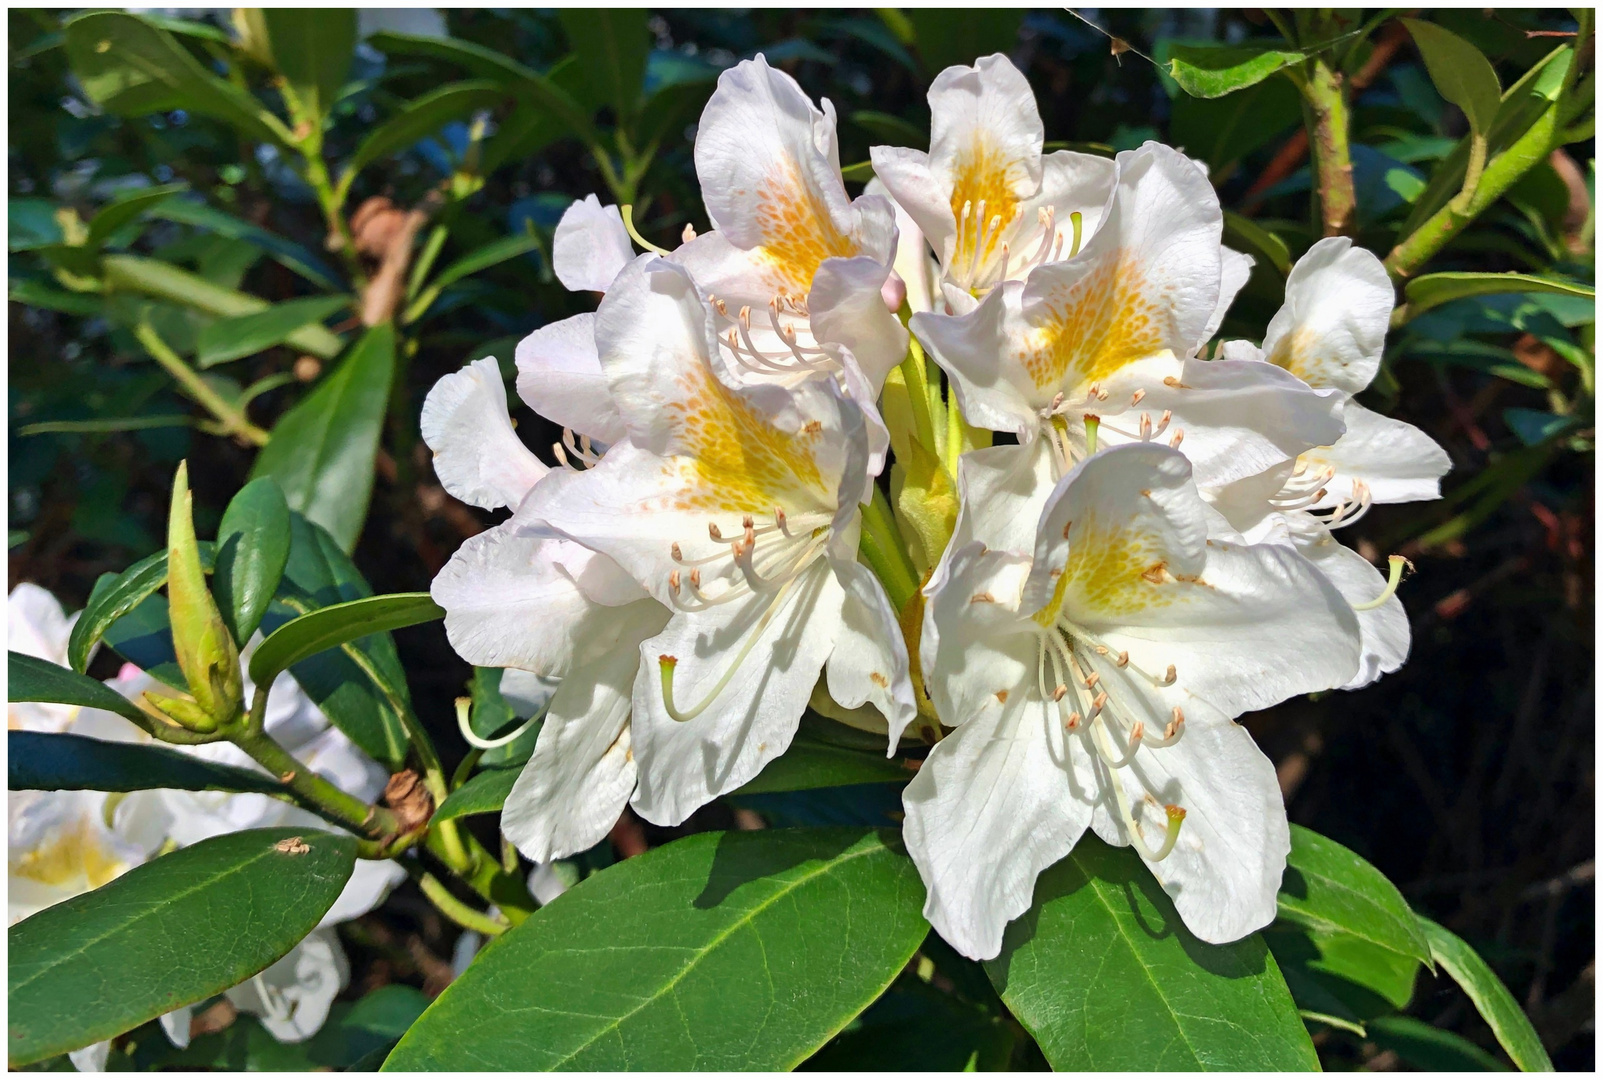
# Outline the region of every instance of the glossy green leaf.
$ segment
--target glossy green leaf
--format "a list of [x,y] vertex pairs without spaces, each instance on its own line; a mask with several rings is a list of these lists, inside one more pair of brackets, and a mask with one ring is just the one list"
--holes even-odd
[[885,758],[883,752],[861,751],[830,744],[799,733],[784,754],[767,764],[760,774],[733,794],[738,795],[823,788],[868,783],[905,783],[914,775],[897,761]]
[[1505,985],[1480,955],[1458,936],[1430,919],[1420,918],[1435,960],[1467,994],[1506,1052],[1522,1071],[1553,1071],[1554,1067],[1535,1029]]
[[28,306],[83,316],[97,315],[102,312],[103,302],[98,294],[76,293],[53,287],[39,280],[12,278],[8,283],[8,300]]
[[1416,19],[1404,18],[1402,22],[1412,36],[1434,85],[1443,98],[1462,109],[1474,132],[1484,135],[1488,133],[1500,105],[1502,90],[1492,65],[1479,49],[1445,28]]
[[184,199],[174,199],[163,202],[150,211],[153,217],[193,226],[225,238],[242,240],[262,250],[281,264],[320,288],[333,292],[344,291],[339,274],[306,248],[257,226],[200,202]]
[[828,1071],[856,1075],[878,1072],[911,1073],[977,1071],[1009,1071],[1016,1041],[1015,1029],[998,1013],[986,1010],[906,974],[846,1029],[800,1067],[804,1071]]
[[[74,624],[68,643],[68,660],[75,671],[86,671],[93,650],[111,625],[130,612],[165,584],[167,575],[167,552],[163,550],[135,563],[120,573],[105,573],[97,580],[84,610]],[[214,563],[215,544],[201,541],[198,548],[203,571],[212,571]]]
[[1288,276],[1292,265],[1288,248],[1283,240],[1246,217],[1231,211],[1224,211],[1224,238],[1235,248],[1269,263],[1283,277]]
[[112,742],[73,734],[8,731],[8,787],[12,790],[84,790],[122,792],[159,788],[194,791],[283,793],[285,789],[268,775],[190,755],[157,744]]
[[91,101],[117,115],[138,116],[181,109],[219,119],[257,140],[285,142],[283,127],[248,93],[209,72],[167,32],[134,15],[115,11],[100,11],[79,15],[66,23],[64,30],[68,62]]
[[140,189],[122,196],[102,207],[89,221],[87,245],[99,248],[115,232],[145,212],[152,210],[178,192],[187,190],[184,184],[169,184],[162,186]]
[[521,772],[522,767],[487,768],[472,776],[460,787],[448,795],[435,810],[432,821],[440,822],[470,815],[499,812]]
[[44,910],[9,928],[8,1054],[14,1067],[104,1040],[181,1006],[197,1002],[241,982],[283,956],[314,927],[337,898],[355,866],[356,838],[317,830],[278,828],[243,831],[209,839],[138,866],[107,885]]
[[1167,142],[1193,157],[1207,162],[1211,176],[1223,181],[1226,170],[1250,153],[1284,136],[1302,123],[1302,98],[1289,79],[1271,78],[1241,92],[1214,99],[1197,98],[1185,93],[1176,95],[1171,105]]
[[263,477],[249,482],[230,501],[219,524],[212,589],[224,620],[236,642],[249,642],[276,592],[288,560],[291,538],[290,512],[282,492],[271,478]]
[[[220,286],[198,275],[157,259],[131,255],[108,255],[102,261],[102,269],[108,286],[113,290],[127,291],[174,302],[214,316],[232,317],[256,314],[269,310],[270,305],[260,298]],[[307,325],[287,335],[286,342],[325,360],[336,356],[344,344],[339,337],[320,325]]]
[[[474,733],[485,739],[494,739],[510,733],[523,719],[536,715],[543,703],[538,700],[523,702],[516,707],[500,692],[505,669],[475,667],[470,687],[472,702],[469,724]],[[480,768],[501,768],[521,765],[529,759],[537,742],[541,724],[537,722],[511,742],[485,751],[480,760]]]
[[320,328],[323,319],[351,305],[351,299],[345,296],[316,296],[284,301],[257,313],[218,319],[200,332],[196,364],[203,369],[253,355],[286,342],[300,330],[314,326]]
[[1595,301],[1595,287],[1581,283],[1518,273],[1439,272],[1421,276],[1408,282],[1404,289],[1409,319],[1450,301],[1468,297],[1515,293],[1542,293],[1569,296]]
[[540,248],[541,241],[532,233],[504,237],[483,246],[449,265],[440,273],[408,308],[402,319],[403,323],[411,323],[423,315],[446,287],[472,274]]
[[267,685],[280,673],[312,655],[368,635],[414,625],[444,617],[445,611],[424,592],[375,596],[322,608],[285,623],[272,632],[257,648],[250,661],[250,676],[258,685]]
[[930,137],[928,131],[899,116],[872,110],[856,110],[849,115],[850,121],[870,134],[877,143],[920,149],[927,147]]
[[651,43],[651,34],[647,27],[647,11],[643,9],[590,7],[559,9],[558,13],[571,48],[583,73],[588,103],[596,107],[610,104],[619,118],[631,118],[639,104]]
[[1345,847],[1302,826],[1291,825],[1291,852],[1277,899],[1279,920],[1319,932],[1342,932],[1429,965],[1431,957],[1430,948],[1419,921],[1395,886],[1377,869]]
[[395,365],[395,330],[388,323],[369,329],[332,373],[324,377],[314,391],[281,417],[252,468],[252,478],[268,475],[278,481],[291,508],[326,528],[347,552],[353,548],[365,520],[373,483],[374,463]]
[[1366,1026],[1364,1037],[1382,1050],[1391,1050],[1405,1062],[1417,1069],[1434,1072],[1506,1071],[1506,1067],[1492,1055],[1457,1034],[1435,1027],[1409,1016],[1393,1015],[1374,1018]]
[[903,11],[914,30],[914,42],[927,75],[932,77],[952,64],[973,64],[976,57],[996,52],[1011,53],[1017,44],[1024,11],[1020,9],[960,5],[949,7],[914,7]]
[[407,103],[400,111],[368,134],[345,166],[346,175],[355,174],[369,164],[405,150],[424,138],[433,135],[450,122],[464,119],[480,109],[488,109],[506,98],[506,91],[496,82],[480,79],[448,84]]
[[1067,857],[1038,877],[1031,909],[1008,926],[1000,955],[985,967],[1006,1004],[1039,1044],[1048,1061],[1058,1070],[1316,1070],[1319,1061],[1272,955],[1258,934],[1227,945],[1202,944],[1185,928],[1172,903],[1140,859],[1127,848],[1112,848],[1087,832]]
[[1217,98],[1254,85],[1285,68],[1303,61],[1307,57],[1301,52],[1253,46],[1194,46],[1177,44],[1171,47],[1168,72],[1188,95],[1206,99]]
[[348,74],[357,40],[357,14],[354,9],[327,7],[270,7],[258,9],[261,29],[276,68],[293,90],[306,114],[318,117],[326,116]]
[[1420,965],[1414,958],[1377,946],[1353,935],[1328,931],[1311,931],[1280,920],[1260,933],[1268,945],[1299,1008],[1325,1013],[1357,1023],[1407,1007],[1412,999]]
[[142,726],[151,720],[132,702],[101,682],[67,668],[22,653],[8,651],[8,702],[49,702],[83,706],[116,713]]
[[858,829],[700,833],[614,865],[584,880],[496,941],[420,1018],[385,1062],[385,1069],[781,1070],[804,1060],[883,992],[926,936],[927,925],[919,914],[925,893],[912,862],[895,847],[895,834]]

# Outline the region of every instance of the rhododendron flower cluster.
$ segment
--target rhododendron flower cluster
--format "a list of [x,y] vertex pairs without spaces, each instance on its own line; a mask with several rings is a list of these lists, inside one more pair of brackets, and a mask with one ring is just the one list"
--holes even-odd
[[483,358],[435,385],[421,422],[443,485],[461,500],[512,515],[463,545],[433,584],[453,646],[466,660],[545,685],[545,728],[503,811],[506,836],[541,863],[599,843],[626,806],[664,826],[750,781],[789,746],[808,707],[884,734],[887,752],[929,746],[904,798],[906,843],[927,887],[926,917],[968,957],[997,956],[1006,924],[1028,908],[1037,874],[1072,850],[1086,829],[1141,856],[1199,939],[1231,942],[1270,922],[1290,842],[1275,770],[1237,718],[1298,694],[1361,686],[1400,666],[1409,648],[1394,560],[1389,577],[1335,538],[1373,503],[1434,498],[1449,462],[1428,436],[1352,402],[1377,372],[1394,295],[1377,258],[1345,240],[1320,241],[1296,265],[1262,344],[1215,339],[1253,260],[1222,245],[1222,212],[1202,166],[1155,142],[1110,158],[1044,149],[1043,126],[1027,82],[998,54],[933,80],[929,150],[874,147],[868,192],[851,199],[840,172],[833,111],[758,57],[724,73],[697,130],[695,160],[710,228],[667,250],[639,237],[630,208],[576,201],[556,231],[555,272],[569,288],[604,294],[596,311],[542,327],[516,349],[521,402],[566,430],[547,464],[516,437],[496,361]]

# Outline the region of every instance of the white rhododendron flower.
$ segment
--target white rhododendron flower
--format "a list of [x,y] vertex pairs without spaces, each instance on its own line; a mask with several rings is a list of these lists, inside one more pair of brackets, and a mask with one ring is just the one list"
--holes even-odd
[[822,669],[832,698],[848,709],[871,703],[890,721],[891,745],[915,711],[906,655],[894,612],[874,574],[856,561],[860,502],[869,496],[868,443],[862,411],[830,378],[813,377],[792,387],[740,384],[718,349],[713,313],[684,268],[648,254],[614,281],[595,318],[601,369],[628,434],[586,472],[552,474],[536,492],[537,507],[519,512],[538,516],[559,534],[612,559],[673,613],[662,632],[640,645],[643,662],[634,692],[631,737],[640,775],[633,806],[653,823],[676,824],[711,799],[741,786],[787,748]]
[[[551,472],[514,435],[498,365],[487,357],[441,379],[430,392],[422,414],[422,436],[434,452],[437,476],[453,496],[486,509],[515,508],[513,518],[466,541],[436,578],[430,593],[446,611],[446,630],[454,650],[470,663],[558,681],[546,705],[541,736],[503,808],[502,830],[532,861],[545,862],[587,849],[604,838],[636,790],[636,771],[629,720],[641,642],[662,629],[669,612],[605,555],[544,531],[538,517],[548,492],[564,479],[565,471]],[[530,405],[547,414],[573,400],[544,384],[531,391],[520,376],[519,388]],[[616,416],[604,386],[590,388],[592,403]],[[568,415],[583,430],[595,430],[577,412]]]
[[1025,78],[1004,54],[992,54],[969,66],[948,67],[935,78],[928,93],[932,129],[929,151],[880,146],[870,150],[875,175],[915,223],[937,254],[948,299],[958,314],[973,306],[964,296],[981,296],[1005,280],[1022,279],[1031,268],[1073,255],[1098,226],[1114,179],[1114,164],[1108,159],[1066,150],[1043,154],[1044,129],[1033,92]]
[[[8,792],[8,922],[14,923],[52,905],[98,887],[166,850],[243,829],[289,826],[325,830],[331,827],[315,814],[261,794],[152,789],[123,793],[63,790]],[[260,1013],[267,1028],[282,1041],[301,1041],[318,1031],[349,971],[331,926],[374,909],[405,874],[394,861],[358,860],[351,877],[316,931],[265,972],[226,993],[241,1010]],[[264,719],[265,731],[302,763],[366,802],[378,798],[387,774],[327,720],[287,672],[274,683]],[[26,582],[13,591],[7,604],[11,648],[64,665],[71,624],[53,595]],[[102,710],[50,704],[23,709],[16,703],[8,706],[11,729],[73,734],[111,742],[148,743],[150,737],[123,717]],[[250,770],[261,768],[233,744],[221,743],[172,747],[179,752]],[[108,685],[133,701],[157,682],[129,663]],[[163,1027],[177,1046],[188,1045],[190,1008],[163,1016]],[[85,1071],[104,1068],[109,1042],[74,1051],[73,1062]],[[247,672],[243,677],[246,696],[254,692]],[[253,986],[267,978],[275,989]]]
[[1024,443],[1045,437],[1065,462],[1076,460],[1087,447],[1087,418],[1099,423],[1102,445],[1162,438],[1185,449],[1202,484],[1215,485],[1252,475],[1340,437],[1342,396],[1336,390],[1316,390],[1272,366],[1232,360],[1203,361],[1195,355],[1216,330],[1232,289],[1246,280],[1221,248],[1222,210],[1206,176],[1184,155],[1155,143],[1118,155],[1116,182],[1101,224],[1075,257],[1034,268],[1024,281],[1006,281],[967,315],[915,314],[911,327],[952,380],[968,423],[1015,434]]
[[[974,959],[997,955],[1006,923],[1028,908],[1036,876],[1070,851],[1088,825],[1109,844],[1132,845],[1169,893],[1191,932],[1210,943],[1234,940],[1271,922],[1290,837],[1273,766],[1233,717],[1348,680],[1358,661],[1358,624],[1342,597],[1292,549],[1225,539],[1193,483],[1191,463],[1169,447],[1147,444],[1112,448],[1088,458],[1052,488],[1026,547],[996,549],[977,541],[948,549],[944,571],[931,586],[927,618],[940,632],[924,641],[921,657],[936,710],[954,731],[937,744],[904,794],[906,841],[930,891],[924,913],[946,940]],[[1017,504],[1006,498],[964,506],[971,516],[1014,515]],[[1011,525],[982,523],[977,530],[996,536]]]
[[[1345,409],[1346,433],[1332,445],[1315,448],[1260,475],[1237,481],[1204,494],[1247,538],[1292,542],[1333,582],[1356,608],[1363,631],[1363,661],[1345,690],[1363,686],[1400,667],[1407,656],[1411,635],[1405,611],[1394,594],[1396,585],[1358,553],[1340,543],[1330,531],[1357,521],[1372,504],[1438,499],[1441,479],[1452,466],[1446,452],[1418,427],[1380,415],[1348,399]],[[1335,390],[1347,398],[1367,387],[1378,370],[1395,294],[1379,258],[1342,237],[1318,241],[1294,267],[1287,281],[1285,304],[1269,325],[1263,351],[1240,340],[1225,343],[1224,355],[1252,361],[1266,359],[1318,388]]]

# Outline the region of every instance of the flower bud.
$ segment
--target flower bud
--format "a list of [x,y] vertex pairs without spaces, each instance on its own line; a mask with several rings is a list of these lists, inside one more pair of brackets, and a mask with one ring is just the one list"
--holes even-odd
[[[187,462],[181,462],[175,478],[169,522],[168,582],[169,618],[177,661],[186,678],[195,705],[212,723],[212,729],[235,718],[241,707],[243,692],[238,650],[207,587],[200,561],[192,517],[192,498],[187,485]],[[163,711],[185,726],[198,730],[189,709],[180,707],[175,714],[172,698],[159,704]]]

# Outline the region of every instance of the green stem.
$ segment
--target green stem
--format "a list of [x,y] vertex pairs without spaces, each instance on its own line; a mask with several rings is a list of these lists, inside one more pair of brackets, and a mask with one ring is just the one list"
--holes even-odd
[[448,822],[430,829],[424,840],[424,846],[477,894],[487,901],[498,906],[511,924],[518,925],[540,906],[528,893],[526,884],[519,874],[507,872],[496,857],[489,853],[472,834],[459,835],[456,850],[445,839],[446,826],[454,826],[456,822]]
[[900,611],[920,586],[910,557],[899,539],[899,535],[887,498],[876,483],[869,504],[863,508],[859,551],[885,587],[895,609]]
[[269,438],[268,432],[252,424],[243,411],[227,401],[219,394],[167,344],[147,321],[141,320],[134,330],[135,337],[151,356],[181,385],[191,398],[208,410],[217,419],[225,434],[240,436],[258,447],[266,445]]
[[508,925],[470,907],[452,895],[443,883],[424,870],[416,877],[421,890],[440,912],[464,928],[492,937],[500,935],[509,929]]
[[1299,85],[1311,113],[1310,146],[1319,201],[1324,236],[1350,235],[1355,229],[1356,200],[1351,159],[1349,109],[1345,96],[1343,75],[1331,68],[1323,56],[1312,60],[1306,79],[1300,80]]
[[908,389],[914,423],[914,436],[928,449],[935,453],[937,443],[928,387],[926,359],[920,344],[915,336],[909,334],[908,351],[901,365],[902,374]]
[[229,733],[229,739],[294,793],[298,800],[359,835],[377,837],[393,834],[400,827],[394,816],[388,809],[369,805],[337,787],[297,760],[263,730],[261,720],[267,697],[266,688],[258,688],[249,719],[240,731]]

